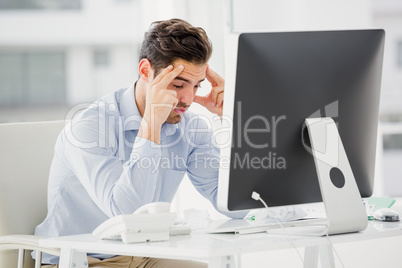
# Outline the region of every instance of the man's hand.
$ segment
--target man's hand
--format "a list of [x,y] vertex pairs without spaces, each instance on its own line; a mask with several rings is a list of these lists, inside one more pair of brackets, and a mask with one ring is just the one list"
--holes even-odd
[[207,108],[211,112],[222,116],[223,107],[224,91],[224,79],[218,75],[218,74],[208,67],[206,75],[207,80],[211,83],[212,88],[210,93],[205,96],[195,96],[193,101]]
[[166,120],[172,110],[178,103],[177,95],[176,91],[167,89],[168,85],[183,71],[184,68],[182,64],[175,69],[171,64],[161,72],[152,82],[147,89],[145,110],[139,131],[138,136],[145,138],[154,142],[160,145],[160,134],[162,125]]

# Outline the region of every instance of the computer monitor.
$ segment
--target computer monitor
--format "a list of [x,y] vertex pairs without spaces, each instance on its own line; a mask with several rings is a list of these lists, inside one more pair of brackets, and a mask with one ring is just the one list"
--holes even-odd
[[384,41],[385,35],[383,30],[367,30],[249,33],[231,34],[228,43],[228,51],[226,61],[226,82],[223,120],[231,122],[229,129],[231,145],[221,149],[221,161],[218,192],[218,205],[222,210],[231,211],[246,210],[263,207],[262,203],[251,198],[252,191],[257,191],[269,206],[280,206],[320,202],[322,198],[315,164],[305,126],[305,118],[331,117],[335,122],[361,196],[366,198],[372,194],[373,188],[381,78]]

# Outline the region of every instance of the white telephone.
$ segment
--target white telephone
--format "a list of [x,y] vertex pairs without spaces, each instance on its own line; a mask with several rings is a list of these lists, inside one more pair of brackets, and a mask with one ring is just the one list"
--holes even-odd
[[108,219],[96,228],[93,232],[93,236],[103,239],[114,239],[112,240],[120,239],[125,243],[130,243],[154,241],[162,241],[169,240],[169,227],[173,225],[176,218],[176,214],[170,212],[170,203],[166,202],[154,202],[143,206],[138,209],[132,214],[121,215]]

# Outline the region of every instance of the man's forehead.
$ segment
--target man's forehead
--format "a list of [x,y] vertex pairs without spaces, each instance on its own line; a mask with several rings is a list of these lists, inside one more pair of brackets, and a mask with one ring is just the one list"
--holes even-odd
[[176,78],[177,80],[181,80],[187,82],[191,82],[198,83],[203,81],[206,77],[206,73],[208,66],[207,64],[196,64],[183,61],[177,61],[174,63],[174,67],[176,67],[180,65],[184,65],[184,69]]

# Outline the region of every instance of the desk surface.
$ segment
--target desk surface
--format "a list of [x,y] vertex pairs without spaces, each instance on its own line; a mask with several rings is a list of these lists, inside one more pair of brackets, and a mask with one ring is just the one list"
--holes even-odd
[[[242,253],[289,248],[293,246],[289,239],[291,238],[296,247],[310,247],[328,244],[327,237],[288,236],[263,233],[242,235],[228,234],[206,234],[202,232],[194,232],[190,235],[180,236],[172,236],[169,241],[129,244],[125,244],[120,241],[116,241],[100,240],[89,234],[44,239],[40,241],[40,246],[54,247],[71,250],[96,253],[164,258],[177,259],[190,259],[207,260],[213,258],[225,256],[231,256]],[[367,229],[362,232],[330,236],[332,243],[338,243],[359,241],[396,236],[402,236],[402,223],[399,222],[395,223],[370,221]]]

